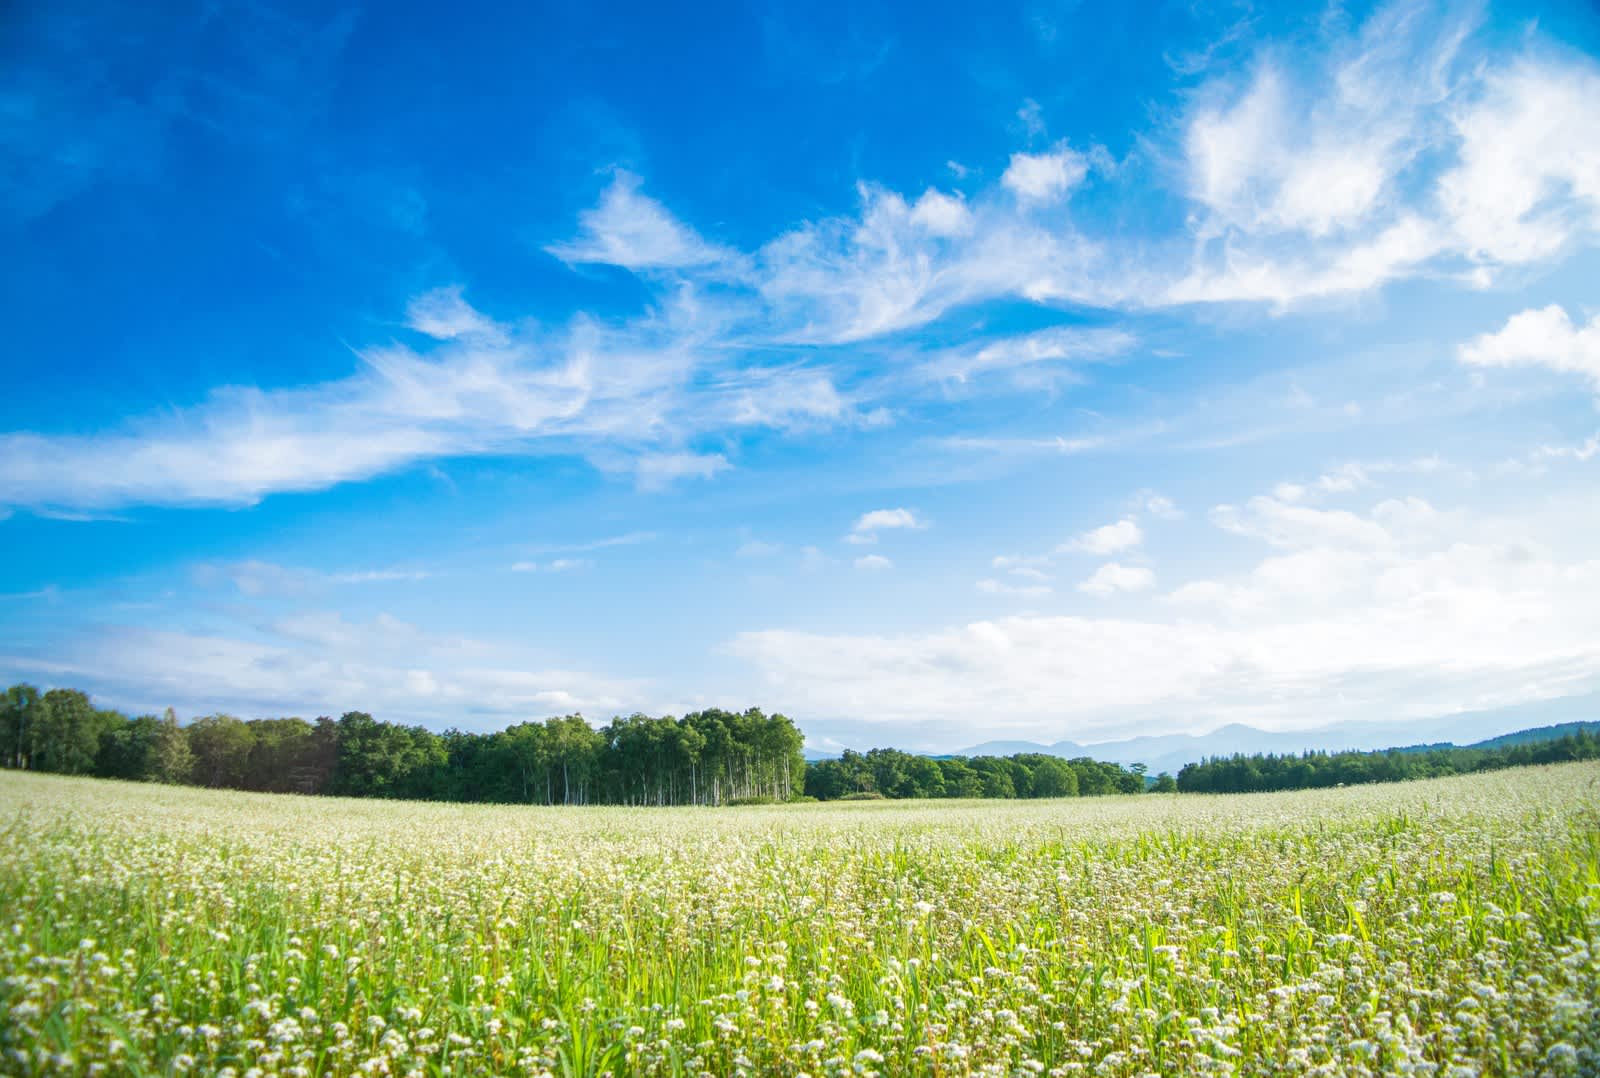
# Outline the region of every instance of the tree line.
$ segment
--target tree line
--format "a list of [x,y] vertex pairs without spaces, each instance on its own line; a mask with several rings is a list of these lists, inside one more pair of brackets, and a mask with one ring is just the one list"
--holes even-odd
[[134,716],[94,707],[85,692],[18,684],[7,689],[0,710],[0,763],[9,768],[257,791],[503,803],[671,805],[790,800],[802,794],[805,778],[801,733],[787,717],[753,708],[739,713],[710,708],[676,718],[630,715],[596,728],[578,714],[517,724],[493,733],[431,730],[381,721],[361,711],[339,717],[246,719],[214,714],[181,725],[170,708],[164,716]]
[[[1128,768],[1083,757],[1068,760],[1046,754],[1026,753],[1003,757],[929,757],[891,749],[874,749],[864,754],[847,750],[840,758],[812,762],[807,769],[805,793],[821,800],[877,796],[887,798],[1046,798],[1144,792],[1147,785],[1143,763]],[[1150,789],[1166,792],[1176,788],[1170,775],[1163,774]]]
[[[133,716],[94,707],[85,692],[63,688],[42,692],[29,684],[10,686],[0,707],[0,764],[12,768],[255,791],[499,803],[671,805],[851,798],[1015,798],[1080,796],[1144,791],[1144,767],[1035,755],[933,758],[885,748],[807,764],[801,753],[802,735],[789,718],[755,709],[737,713],[710,708],[677,718],[630,715],[596,728],[578,714],[517,724],[493,733],[442,732],[386,722],[355,710],[339,717],[241,719],[219,713],[180,724],[174,714]],[[1154,788],[1173,789],[1171,776],[1162,775]]]
[[219,713],[181,724],[170,708],[160,717],[95,708],[85,692],[20,684],[9,687],[0,703],[0,767],[254,791],[493,803],[673,805],[862,798],[1044,798],[1143,792],[1229,793],[1301,789],[1433,777],[1525,765],[1600,758],[1600,734],[1586,726],[1538,741],[1500,739],[1480,745],[1208,758],[1149,780],[1143,767],[1031,753],[1002,757],[931,757],[885,748],[807,763],[800,752],[804,737],[789,718],[754,708],[739,713],[710,708],[677,718],[632,714],[596,728],[579,714],[520,723],[487,734],[388,723],[356,710],[339,717],[240,719]]
[[1180,792],[1229,793],[1305,789],[1436,777],[1523,766],[1600,758],[1600,737],[1580,726],[1575,732],[1545,741],[1462,747],[1447,745],[1368,751],[1314,752],[1281,755],[1265,754],[1210,758],[1183,766],[1175,781]]

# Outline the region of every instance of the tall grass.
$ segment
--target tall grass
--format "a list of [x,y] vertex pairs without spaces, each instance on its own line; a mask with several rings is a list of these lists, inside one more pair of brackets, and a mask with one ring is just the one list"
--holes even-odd
[[1236,797],[1151,796],[1050,802],[869,803],[735,809],[487,808],[222,793],[6,773],[0,780],[0,1070],[8,1073],[461,1074],[1536,1074],[1600,1074],[1600,764],[1578,764],[1390,786]]

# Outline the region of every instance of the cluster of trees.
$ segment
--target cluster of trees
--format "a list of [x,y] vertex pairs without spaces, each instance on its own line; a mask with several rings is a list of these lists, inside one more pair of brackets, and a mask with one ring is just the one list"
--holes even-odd
[[1298,789],[1432,777],[1524,765],[1600,758],[1600,730],[1584,725],[1529,732],[1476,745],[1210,758],[1148,781],[1143,767],[1030,753],[1004,757],[927,757],[884,748],[806,764],[801,733],[785,715],[710,709],[675,718],[630,715],[596,728],[577,715],[517,724],[495,733],[443,732],[383,722],[361,711],[313,721],[281,717],[248,721],[216,714],[181,725],[170,709],[161,717],[97,709],[83,691],[12,685],[0,700],[0,767],[256,791],[505,803],[671,805],[859,797],[912,798],[1041,798],[1155,791],[1226,793]]
[[[875,749],[863,754],[848,750],[838,759],[810,763],[804,792],[821,800],[873,794],[888,798],[1042,798],[1142,792],[1146,789],[1145,766],[1137,763],[1130,768],[1085,758],[1066,760],[1051,755],[1031,753],[1002,757],[927,757],[890,749]],[[1176,789],[1171,776],[1162,774],[1151,789],[1168,791]]]
[[12,768],[260,791],[461,801],[557,804],[721,804],[740,799],[789,800],[801,794],[805,773],[801,733],[787,717],[754,709],[739,713],[710,709],[675,718],[631,715],[596,729],[578,715],[518,724],[494,733],[432,732],[422,727],[386,723],[360,711],[312,722],[297,718],[243,720],[219,714],[180,725],[170,710],[161,718],[96,709],[81,691],[14,685],[0,703],[0,763]]
[[1298,755],[1236,755],[1224,758],[1211,758],[1181,768],[1176,783],[1181,792],[1226,793],[1287,790],[1436,777],[1528,765],[1600,758],[1600,737],[1580,726],[1575,732],[1548,740],[1459,747],[1447,745],[1373,751],[1309,752]]

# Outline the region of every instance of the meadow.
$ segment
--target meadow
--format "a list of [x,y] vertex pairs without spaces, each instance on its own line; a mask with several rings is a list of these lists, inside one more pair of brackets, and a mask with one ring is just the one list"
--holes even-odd
[[253,794],[9,772],[0,775],[0,1068],[10,1074],[491,1074],[1119,1075],[1213,1074],[1600,1074],[1600,763],[1577,763],[1425,781],[1278,794],[1152,795],[1021,802],[877,802],[736,808],[492,807]]

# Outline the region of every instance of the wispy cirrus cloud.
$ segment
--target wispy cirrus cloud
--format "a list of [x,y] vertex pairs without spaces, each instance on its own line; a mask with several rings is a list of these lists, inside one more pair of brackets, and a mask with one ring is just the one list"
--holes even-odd
[[571,241],[549,245],[546,250],[568,263],[601,263],[636,270],[681,269],[718,263],[738,257],[733,251],[708,242],[670,213],[659,201],[641,193],[642,179],[629,171],[617,170],[596,206],[579,214],[580,235]]
[[[220,386],[201,401],[89,432],[16,431],[0,435],[0,505],[81,511],[136,505],[249,505],[275,493],[315,491],[460,456],[559,454],[581,456],[644,487],[717,476],[738,458],[729,447],[748,431],[884,426],[919,403],[911,386],[1005,371],[1015,391],[1046,377],[1065,382],[1075,360],[1112,357],[1134,347],[1131,329],[1055,327],[1021,335],[974,327],[966,344],[899,351],[910,371],[870,380],[859,372],[885,357],[861,351],[987,302],[1129,314],[1191,304],[1250,303],[1281,309],[1308,301],[1357,296],[1418,275],[1486,288],[1512,269],[1548,263],[1600,239],[1600,68],[1593,59],[1551,49],[1533,32],[1509,48],[1479,32],[1477,10],[1391,2],[1348,31],[1336,19],[1311,43],[1264,43],[1247,63],[1202,80],[1175,106],[1176,124],[1138,134],[1182,179],[1172,198],[1180,224],[1134,239],[1082,205],[1084,191],[1113,206],[1151,192],[1124,185],[1153,180],[1136,167],[1090,168],[1095,153],[1064,144],[1012,153],[997,179],[958,176],[954,186],[904,193],[862,178],[851,209],[771,225],[770,239],[744,250],[714,240],[645,191],[639,175],[615,169],[570,236],[545,248],[572,266],[613,265],[639,275],[649,298],[637,316],[603,319],[579,310],[553,322],[478,311],[455,283],[412,298],[405,323],[423,340],[361,346],[357,369],[342,379],[289,387]],[[1064,452],[1104,442],[1093,437],[1008,442]],[[996,440],[957,432],[948,441],[973,447]]]
[[350,585],[420,581],[434,575],[429,569],[390,567],[330,571],[285,565],[257,559],[226,562],[209,561],[195,565],[191,571],[194,581],[204,587],[230,586],[242,595],[254,598],[310,595],[334,585]]
[[1475,43],[1480,9],[1420,3],[1388,3],[1350,34],[1326,37],[1317,52],[1264,50],[1248,77],[1221,76],[1202,85],[1184,129],[1182,151],[1199,223],[1195,263],[1166,293],[1167,302],[1267,302],[1282,307],[1309,300],[1361,294],[1411,276],[1453,277],[1481,287],[1492,283],[1504,270],[1547,260],[1593,240],[1600,228],[1600,158],[1593,139],[1585,136],[1600,119],[1600,73],[1593,61],[1539,51],[1536,46],[1506,53]]

